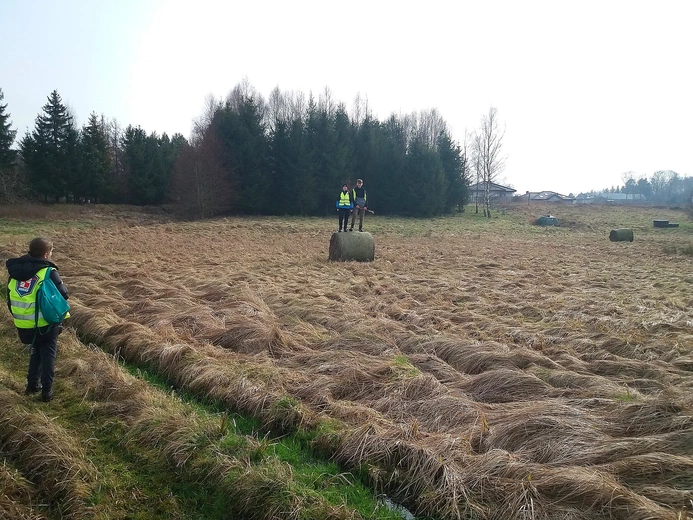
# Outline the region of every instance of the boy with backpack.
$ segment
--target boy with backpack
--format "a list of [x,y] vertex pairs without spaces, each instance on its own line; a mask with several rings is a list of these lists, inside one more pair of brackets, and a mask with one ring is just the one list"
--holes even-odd
[[7,305],[14,319],[20,340],[23,344],[32,345],[27,376],[27,385],[25,391],[27,395],[42,391],[42,400],[46,402],[52,400],[55,362],[57,354],[57,339],[62,329],[62,322],[50,323],[37,308],[37,297],[47,275],[64,299],[68,299],[68,290],[58,274],[58,268],[51,260],[54,245],[48,238],[39,237],[30,241],[28,254],[7,260],[6,265],[9,275],[7,286]]

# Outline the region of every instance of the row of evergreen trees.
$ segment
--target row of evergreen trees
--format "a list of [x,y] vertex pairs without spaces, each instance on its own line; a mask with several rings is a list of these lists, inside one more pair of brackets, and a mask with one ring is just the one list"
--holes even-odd
[[[24,196],[34,197],[45,202],[90,202],[148,204],[160,204],[166,201],[178,153],[187,140],[179,133],[171,139],[166,135],[146,134],[141,128],[128,126],[124,133],[118,125],[92,113],[82,129],[77,129],[70,114],[57,91],[53,91],[36,119],[35,128],[20,140],[19,151],[9,150],[8,160],[0,164],[0,172],[5,180],[3,194],[5,200],[16,200]],[[0,131],[4,143],[13,141],[16,133],[10,129],[5,110],[7,105],[0,105],[0,113],[4,123]]]
[[343,104],[334,103],[328,90],[318,99],[298,93],[282,93],[277,87],[266,101],[245,83],[235,87],[225,101],[208,100],[207,112],[198,123],[190,143],[185,147],[178,165],[174,192],[179,194],[179,200],[191,213],[206,216],[231,210],[245,213],[325,215],[335,212],[335,202],[344,181],[355,185],[356,178],[362,178],[369,194],[369,205],[383,213],[426,216],[461,208],[466,201],[469,178],[465,154],[449,135],[445,123],[435,110],[401,117],[393,116],[383,122],[375,120],[365,102],[358,103],[351,118]]
[[344,104],[334,102],[328,90],[317,99],[300,93],[284,93],[275,88],[267,101],[245,82],[235,87],[224,101],[209,98],[206,111],[197,122],[189,142],[179,133],[172,137],[147,134],[139,127],[128,126],[123,132],[116,122],[93,114],[79,131],[57,91],[52,92],[36,121],[35,128],[19,141],[19,154],[11,148],[16,133],[10,127],[5,105],[0,104],[0,174],[13,194],[21,193],[21,179],[31,195],[43,201],[131,203],[140,205],[170,203],[191,216],[205,217],[228,213],[325,215],[334,212],[334,204],[343,182],[355,183],[356,178],[364,178],[370,205],[381,212],[408,215],[433,215],[459,208],[466,202],[469,179],[466,155],[452,139],[441,116],[434,110],[403,116],[392,116],[382,123],[372,116],[365,100],[357,100],[353,115],[348,115]]

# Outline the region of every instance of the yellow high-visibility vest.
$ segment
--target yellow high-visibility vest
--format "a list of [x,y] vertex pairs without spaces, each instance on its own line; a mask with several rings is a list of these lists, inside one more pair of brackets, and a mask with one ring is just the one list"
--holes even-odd
[[9,299],[15,326],[18,328],[27,329],[49,325],[40,312],[39,313],[37,323],[35,314],[36,306],[37,289],[43,281],[47,270],[47,267],[40,270],[29,280],[21,281],[10,278],[8,284]]
[[342,208],[351,208],[352,204],[350,200],[350,195],[348,191],[346,192],[342,191],[340,194],[339,207]]

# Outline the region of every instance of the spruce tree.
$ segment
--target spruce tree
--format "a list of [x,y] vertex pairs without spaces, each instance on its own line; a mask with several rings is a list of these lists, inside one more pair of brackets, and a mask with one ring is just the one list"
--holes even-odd
[[270,198],[275,201],[270,213],[282,215],[287,214],[293,214],[297,212],[296,203],[293,197],[282,196],[290,192],[297,186],[296,180],[298,171],[297,167],[300,157],[300,149],[302,145],[302,126],[295,131],[296,138],[292,140],[292,128],[295,123],[278,120],[273,123],[273,129],[270,135],[270,168],[272,181],[269,192]]
[[399,213],[412,216],[425,217],[440,214],[444,208],[446,199],[447,181],[440,158],[435,150],[430,147],[422,138],[415,138],[410,144],[403,165],[403,180],[402,203],[404,207]]
[[103,119],[99,120],[96,114],[92,112],[87,123],[82,130],[80,142],[81,162],[80,174],[75,186],[76,195],[81,199],[86,201],[99,202],[109,198],[113,191],[114,187],[109,181],[109,173],[111,169],[111,159],[107,134]]
[[447,187],[445,211],[462,211],[468,200],[468,186],[470,182],[470,174],[468,170],[467,158],[458,144],[452,140],[446,132],[442,132],[439,136],[437,142],[437,149],[447,181]]
[[20,145],[22,157],[26,164],[31,188],[45,199],[52,198],[57,201],[64,197],[68,201],[73,194],[72,188],[77,177],[79,162],[77,151],[78,134],[74,127],[73,120],[57,91],[54,90],[48,98],[48,102],[43,108],[43,113],[37,117],[34,131],[24,137]]
[[16,135],[16,130],[12,130],[9,120],[10,114],[5,113],[8,104],[1,104],[1,103],[4,98],[4,94],[1,88],[0,89],[0,171],[4,171],[10,168],[15,162],[17,152],[11,149],[13,143]]
[[269,139],[265,132],[264,113],[264,106],[261,101],[236,89],[223,108],[219,110],[214,119],[214,127],[223,149],[223,168],[233,176],[230,180],[238,189],[238,208],[240,212],[252,214],[263,214],[271,213],[274,202],[270,197],[272,179],[271,175]]
[[147,136],[145,131],[140,127],[129,125],[125,131],[123,141],[125,170],[127,179],[127,198],[126,202],[139,205],[151,204],[156,198],[155,194],[156,190],[152,162],[147,155]]

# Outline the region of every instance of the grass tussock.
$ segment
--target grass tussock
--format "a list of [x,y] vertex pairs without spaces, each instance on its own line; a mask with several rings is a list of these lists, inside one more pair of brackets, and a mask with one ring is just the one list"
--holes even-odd
[[23,406],[21,398],[13,391],[0,387],[0,451],[11,454],[14,464],[37,486],[39,494],[50,501],[51,507],[73,518],[91,518],[92,514],[86,502],[89,492],[89,486],[96,476],[95,468],[87,462],[84,450],[65,429],[52,420],[43,412],[30,410]]
[[33,509],[32,504],[36,503],[37,499],[30,483],[16,470],[8,466],[7,460],[4,460],[0,466],[0,489],[2,489],[2,494],[0,494],[0,519],[5,520],[47,520],[45,515]]

